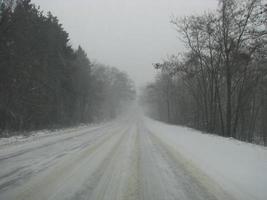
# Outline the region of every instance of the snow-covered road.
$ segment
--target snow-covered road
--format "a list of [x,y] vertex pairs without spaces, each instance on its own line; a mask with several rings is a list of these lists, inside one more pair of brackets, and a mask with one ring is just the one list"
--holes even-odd
[[7,145],[0,145],[0,199],[7,200],[21,199],[26,200],[60,199],[121,200],[193,200],[238,199],[220,184],[208,176],[206,172],[185,156],[179,150],[163,139],[165,133],[159,134],[153,131],[153,123],[150,128],[150,121],[138,115],[134,115],[99,126],[79,128],[69,131],[52,134],[32,140],[27,140]]

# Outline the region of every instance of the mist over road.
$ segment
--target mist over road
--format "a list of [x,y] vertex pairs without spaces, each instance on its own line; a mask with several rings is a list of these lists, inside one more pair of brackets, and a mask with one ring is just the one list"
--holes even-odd
[[28,141],[13,145],[1,146],[0,161],[0,199],[10,200],[13,199],[30,200],[59,199],[88,199],[92,200],[96,199],[117,200],[165,200],[175,200],[179,199],[186,200],[202,200],[231,199],[220,187],[186,159],[177,151],[166,144],[156,135],[147,128],[148,125],[143,116],[137,114],[129,115],[121,119],[95,127],[79,128],[65,133],[55,134],[32,141]]

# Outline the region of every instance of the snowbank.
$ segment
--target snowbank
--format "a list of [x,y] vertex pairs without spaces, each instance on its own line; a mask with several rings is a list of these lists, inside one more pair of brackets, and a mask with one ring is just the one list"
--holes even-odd
[[80,130],[97,127],[102,125],[102,123],[98,123],[100,124],[91,124],[87,125],[83,124],[78,126],[67,128],[58,129],[54,130],[43,130],[32,132],[27,133],[27,135],[17,135],[9,137],[4,138],[0,138],[0,147],[13,144],[17,144],[39,140],[46,137],[55,136]]
[[267,148],[265,147],[259,146],[217,136],[206,134],[202,134],[198,131],[189,128],[169,125],[146,118],[145,123],[148,129],[159,137],[164,142],[170,145],[194,163],[198,167],[209,176],[224,188],[231,194],[238,199],[247,200],[267,200]]

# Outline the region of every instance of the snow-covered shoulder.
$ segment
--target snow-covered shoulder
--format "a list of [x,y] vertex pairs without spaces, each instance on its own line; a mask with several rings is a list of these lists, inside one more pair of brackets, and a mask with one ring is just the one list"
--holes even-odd
[[249,200],[253,199],[256,200],[267,200],[267,148],[260,146],[218,136],[207,134],[202,134],[198,131],[189,128],[166,124],[146,118],[144,119],[146,126],[152,133],[157,135],[162,141],[173,147],[193,163],[205,173],[230,193],[238,199]]

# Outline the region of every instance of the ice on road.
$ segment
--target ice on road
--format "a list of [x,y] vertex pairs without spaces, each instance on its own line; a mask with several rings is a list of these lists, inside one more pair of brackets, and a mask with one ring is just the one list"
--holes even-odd
[[142,116],[136,116],[129,116],[119,120],[96,127],[85,127],[64,133],[56,134],[34,140],[25,141],[7,145],[0,145],[0,199],[7,200],[41,200],[52,199],[59,200],[64,199],[113,200],[195,200],[237,199],[212,178],[208,176],[205,170],[201,169],[170,144],[161,138],[166,133],[162,132],[161,136],[148,127],[147,122]]

